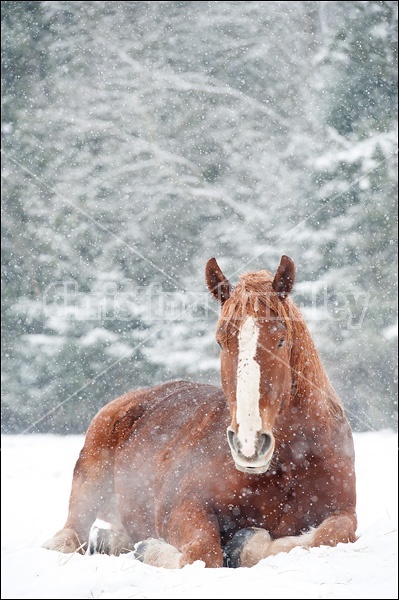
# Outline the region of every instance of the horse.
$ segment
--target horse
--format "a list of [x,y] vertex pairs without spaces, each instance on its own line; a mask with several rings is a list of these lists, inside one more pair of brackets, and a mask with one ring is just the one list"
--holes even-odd
[[304,319],[292,296],[296,268],[292,259],[284,255],[275,274],[265,271],[243,273],[235,287],[227,280],[214,257],[206,263],[206,284],[219,303],[216,340],[220,347],[221,387],[179,380],[129,392],[104,406],[91,421],[74,470],[67,522],[43,547],[65,552],[120,554],[127,551],[146,564],[167,568],[180,568],[200,560],[208,567],[250,567],[267,557],[299,547],[308,548],[354,542],[357,538],[355,461],[352,431],[343,407],[328,377]]

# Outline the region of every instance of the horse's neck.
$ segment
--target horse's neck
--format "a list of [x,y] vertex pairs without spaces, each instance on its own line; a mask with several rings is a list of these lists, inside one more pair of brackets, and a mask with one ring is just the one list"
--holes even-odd
[[334,390],[325,370],[318,352],[308,329],[304,321],[296,321],[293,335],[293,343],[291,353],[292,386],[291,397],[291,403],[297,406],[307,407],[311,404],[317,403],[320,410],[324,408],[329,411],[336,405],[340,407],[340,402]]

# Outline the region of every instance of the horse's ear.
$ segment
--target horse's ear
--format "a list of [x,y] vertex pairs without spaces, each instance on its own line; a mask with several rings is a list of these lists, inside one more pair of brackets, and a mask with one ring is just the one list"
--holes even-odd
[[291,291],[293,287],[295,280],[295,276],[296,270],[295,265],[292,259],[285,255],[284,254],[281,258],[280,264],[278,268],[272,284],[273,290],[278,293],[280,297],[283,301]]
[[222,304],[229,298],[232,291],[232,287],[230,283],[227,278],[223,274],[215,258],[212,258],[207,261],[205,272],[206,276],[206,282],[209,289],[213,296]]

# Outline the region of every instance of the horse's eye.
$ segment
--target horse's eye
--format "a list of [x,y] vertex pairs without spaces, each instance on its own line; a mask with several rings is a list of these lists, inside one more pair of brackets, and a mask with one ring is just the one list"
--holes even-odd
[[217,343],[220,349],[223,349],[223,347],[220,341],[217,341]]
[[284,339],[280,339],[278,343],[277,347],[280,348],[284,345],[284,341],[286,341]]

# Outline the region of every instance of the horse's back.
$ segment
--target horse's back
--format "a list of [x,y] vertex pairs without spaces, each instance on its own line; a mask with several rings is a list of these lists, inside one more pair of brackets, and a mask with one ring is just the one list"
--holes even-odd
[[209,403],[220,410],[225,406],[224,396],[221,389],[213,385],[194,383],[182,380],[168,382],[152,387],[141,388],[127,393],[106,404],[93,419],[86,434],[86,444],[115,451],[129,439],[137,428],[149,425],[150,429],[154,427],[166,425],[174,430],[185,422],[190,421],[196,412]]

